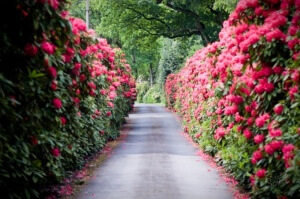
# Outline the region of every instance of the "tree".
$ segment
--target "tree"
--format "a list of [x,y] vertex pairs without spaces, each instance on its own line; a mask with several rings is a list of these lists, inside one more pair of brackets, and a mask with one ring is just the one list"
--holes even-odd
[[214,9],[215,0],[207,0],[203,1],[193,0],[144,0],[100,0],[98,5],[104,18],[100,25],[101,28],[110,27],[117,25],[119,29],[134,30],[140,30],[143,35],[152,36],[157,38],[161,36],[173,39],[173,38],[184,37],[189,37],[193,35],[199,35],[205,44],[209,43],[216,40],[218,33],[222,26],[223,21],[228,17],[228,13],[221,7]]

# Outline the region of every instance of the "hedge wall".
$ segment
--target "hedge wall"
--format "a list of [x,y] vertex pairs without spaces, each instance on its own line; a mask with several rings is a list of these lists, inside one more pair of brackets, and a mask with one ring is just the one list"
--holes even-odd
[[300,97],[299,93],[300,75],[300,27],[300,0],[241,0],[228,20],[224,22],[222,30],[219,35],[219,41],[215,42],[200,50],[188,60],[184,68],[177,74],[169,75],[165,88],[169,108],[173,109],[181,115],[184,121],[185,129],[204,150],[211,155],[235,177],[243,188],[250,191],[253,198],[300,198]]
[[125,56],[120,49],[112,49],[105,39],[97,38],[92,30],[87,30],[84,21],[69,16],[66,10],[67,0],[4,0],[1,4],[0,13],[1,17],[0,30],[0,147],[0,194],[2,198],[20,198],[39,197],[39,191],[46,185],[59,182],[73,170],[80,168],[84,163],[85,158],[102,148],[107,140],[116,138],[119,134],[117,129],[121,126],[136,97],[135,82],[130,73],[130,66],[126,63]]

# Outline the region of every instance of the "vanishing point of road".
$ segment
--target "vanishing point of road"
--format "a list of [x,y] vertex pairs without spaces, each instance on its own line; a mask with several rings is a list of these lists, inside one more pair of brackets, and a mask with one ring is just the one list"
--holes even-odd
[[203,161],[196,155],[197,149],[193,146],[181,135],[182,129],[175,115],[162,106],[156,105],[137,104],[127,120],[127,126],[129,129],[128,136],[125,141],[116,148],[113,153],[94,173],[95,177],[90,180],[84,187],[81,193],[76,196],[76,199],[159,199],[226,199],[233,198],[233,194],[229,190],[227,186],[220,178],[216,170]]

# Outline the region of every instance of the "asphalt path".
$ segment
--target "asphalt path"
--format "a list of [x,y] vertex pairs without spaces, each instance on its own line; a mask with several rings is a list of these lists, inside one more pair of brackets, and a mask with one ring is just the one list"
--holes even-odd
[[125,141],[118,146],[113,153],[94,173],[95,176],[85,185],[82,191],[76,198],[81,199],[95,198],[96,199],[226,199],[233,198],[233,194],[229,190],[227,186],[220,178],[216,170],[203,161],[196,155],[197,149],[193,146],[181,135],[182,129],[180,124],[175,115],[162,106],[156,105],[137,104],[127,120],[127,126],[129,129],[128,136]]

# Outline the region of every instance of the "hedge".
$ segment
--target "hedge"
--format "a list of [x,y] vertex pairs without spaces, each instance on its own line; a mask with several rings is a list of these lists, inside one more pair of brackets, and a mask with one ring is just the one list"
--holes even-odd
[[130,73],[130,67],[126,62],[125,56],[120,49],[113,49],[105,39],[97,38],[93,30],[87,30],[85,22],[80,19],[70,17],[65,9],[69,1],[63,0],[6,0],[2,3],[0,11],[1,19],[6,21],[0,24],[0,126],[0,192],[1,198],[39,198],[41,190],[48,185],[59,182],[75,170],[83,166],[86,157],[100,150],[108,140],[116,138],[119,134],[118,129],[124,122],[124,118],[132,107],[136,96],[135,82]]
[[169,108],[176,111],[182,116],[185,128],[202,149],[213,156],[219,164],[224,166],[239,182],[244,189],[250,191],[253,198],[300,198],[300,97],[299,93],[300,73],[300,27],[300,0],[269,0],[265,1],[257,0],[241,0],[228,20],[224,22],[223,27],[219,35],[219,41],[213,43],[195,53],[186,63],[185,67],[177,74],[173,74],[169,76],[165,85],[165,91]]

